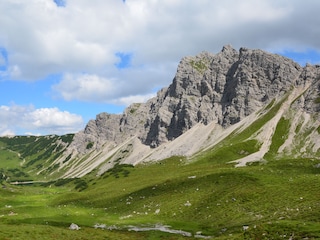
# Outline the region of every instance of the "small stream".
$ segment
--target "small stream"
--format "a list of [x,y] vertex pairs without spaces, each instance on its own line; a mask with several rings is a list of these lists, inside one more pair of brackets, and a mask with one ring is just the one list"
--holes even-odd
[[98,228],[111,230],[120,229],[125,230],[138,232],[149,231],[159,231],[168,233],[181,235],[187,237],[191,237],[205,239],[210,239],[213,237],[202,235],[202,233],[201,232],[197,232],[194,236],[192,233],[186,231],[180,230],[171,229],[171,227],[167,225],[158,224],[154,225],[135,226],[131,225],[122,227],[118,227],[114,225],[108,227],[104,224],[97,224],[94,226],[97,230]]
[[184,236],[190,237],[193,235],[189,232],[186,232],[186,231],[170,229],[170,226],[162,225],[158,224],[154,226],[145,227],[129,226],[128,225],[128,230],[131,231],[137,231],[135,232],[144,231],[158,231],[170,233],[174,234],[178,234]]
[[200,233],[202,232],[198,232],[198,233],[194,235],[191,233],[186,231],[180,230],[171,229],[170,226],[166,225],[157,224],[153,226],[144,226],[146,227],[140,226],[141,227],[135,226],[127,226],[128,231],[137,231],[135,232],[144,231],[159,231],[168,233],[181,235],[187,237],[192,237],[206,239],[210,239],[213,237],[209,236],[205,236]]

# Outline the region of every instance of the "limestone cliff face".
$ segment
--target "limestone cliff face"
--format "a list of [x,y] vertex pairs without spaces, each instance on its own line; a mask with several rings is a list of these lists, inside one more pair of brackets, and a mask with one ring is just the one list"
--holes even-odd
[[224,46],[221,52],[214,54],[203,52],[193,57],[184,57],[179,64],[176,74],[171,85],[159,91],[157,96],[145,103],[133,104],[126,109],[123,114],[115,115],[104,113],[99,114],[95,120],[91,120],[83,131],[75,135],[74,140],[70,147],[80,153],[88,152],[89,142],[97,150],[107,143],[119,144],[131,137],[137,137],[144,144],[153,148],[157,147],[163,143],[173,140],[190,129],[198,123],[208,124],[214,122],[225,128],[238,122],[274,99],[282,97],[293,88],[308,84],[312,85],[294,105],[310,112],[314,111],[319,112],[320,76],[320,67],[308,65],[303,68],[291,60],[284,57],[259,50],[253,50],[242,48],[238,51],[229,46]]
[[302,71],[300,77],[299,75],[299,80],[298,84],[303,84],[310,83],[310,86],[304,94],[297,100],[297,104],[295,104],[295,108],[296,107],[300,106],[302,108],[308,113],[312,114],[319,119],[320,119],[319,115],[313,113],[319,113],[320,111],[320,66],[318,65],[313,66],[308,64],[307,64]]

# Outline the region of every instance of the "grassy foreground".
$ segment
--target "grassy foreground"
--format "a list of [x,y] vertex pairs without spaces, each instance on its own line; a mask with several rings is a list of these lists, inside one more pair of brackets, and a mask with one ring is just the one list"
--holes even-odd
[[[309,159],[285,159],[270,161],[266,164],[256,163],[243,168],[235,168],[229,164],[213,162],[208,154],[196,161],[187,164],[183,158],[175,157],[156,163],[132,167],[121,164],[98,178],[92,175],[79,180],[62,180],[55,182],[21,186],[4,185],[0,190],[0,239],[186,239],[209,236],[216,239],[290,239],[320,239],[320,175],[319,160]],[[142,227],[159,225],[169,225],[170,229],[181,230],[190,233],[192,237],[156,231],[137,232],[126,230],[131,226]],[[96,223],[107,225],[114,230],[93,228]],[[72,222],[82,227],[79,231],[67,229]]]

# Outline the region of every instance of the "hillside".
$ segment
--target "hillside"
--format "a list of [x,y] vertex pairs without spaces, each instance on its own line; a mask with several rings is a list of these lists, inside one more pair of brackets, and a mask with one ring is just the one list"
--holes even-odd
[[[20,136],[0,138],[0,180],[2,184],[0,206],[0,238],[11,234],[15,240],[27,235],[29,225],[34,226],[34,239],[39,238],[44,227],[50,225],[49,239],[56,239],[59,231],[59,239],[116,239],[174,239],[207,238],[232,239],[320,239],[319,185],[320,163],[320,66],[307,65],[303,67],[289,59],[262,51],[242,48],[238,51],[226,45],[221,52],[214,54],[204,52],[194,57],[186,57],[181,60],[171,86],[159,91],[156,97],[145,103],[133,104],[120,115],[101,113],[79,133],[62,136]],[[67,228],[74,221],[84,229],[71,234]],[[92,227],[99,223],[114,231],[101,231]],[[23,231],[16,233],[16,225]]]
[[[274,239],[320,239],[319,192],[320,160],[307,158],[270,160],[266,163],[253,163],[241,168],[237,168],[223,161],[223,156],[231,158],[236,151],[224,150],[208,150],[194,157],[192,162],[182,157],[169,158],[157,163],[139,164],[134,167],[127,165],[118,165],[98,177],[93,173],[79,179],[68,179],[17,186],[2,182],[0,205],[0,239],[38,239],[119,239]],[[78,231],[72,231],[67,228],[74,222],[82,228]]]

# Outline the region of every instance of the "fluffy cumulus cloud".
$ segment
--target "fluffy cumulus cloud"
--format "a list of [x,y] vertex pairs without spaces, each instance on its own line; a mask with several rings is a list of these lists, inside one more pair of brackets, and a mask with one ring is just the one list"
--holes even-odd
[[[204,50],[218,52],[226,43],[238,48],[242,46],[280,52],[290,49],[304,50],[309,49],[320,50],[320,36],[318,10],[320,6],[320,1],[308,0],[303,1],[297,0],[245,0],[241,1],[235,0],[226,1],[214,0],[154,0],[150,1],[140,0],[65,0],[13,0],[15,1],[0,1],[0,8],[4,14],[0,14],[0,47],[7,51],[6,74],[2,73],[7,79],[34,81],[55,73],[64,74],[61,80],[52,87],[55,94],[66,100],[79,100],[95,102],[120,102],[133,96],[148,96],[159,87],[168,85],[171,81],[180,58],[186,55],[193,55]],[[129,56],[130,63],[121,63],[124,56]],[[4,62],[0,55],[0,62]]]
[[[39,134],[43,135],[48,134],[60,134],[76,132],[83,128],[83,120],[81,116],[67,112],[68,111],[62,111],[57,108],[44,108],[36,109],[32,106],[20,106],[16,105],[6,106],[2,105],[0,108],[0,119],[1,123],[0,130],[0,136],[11,135],[20,134],[18,135],[29,134],[37,135]],[[20,133],[21,129],[28,129],[36,132],[21,132]]]
[[[82,74],[70,73],[64,74],[62,80],[58,83],[52,86],[53,91],[57,97],[61,97],[68,101],[76,100],[80,101],[108,103],[126,106],[134,102],[144,102],[154,95],[155,90],[159,89],[164,84],[169,84],[173,77],[176,66],[176,64],[167,64],[167,66],[158,66],[157,68],[151,67],[122,70],[114,70],[111,75],[116,77],[110,78],[95,74]],[[168,71],[169,68],[172,71]]]
[[65,74],[62,80],[59,84],[53,86],[53,89],[61,94],[62,97],[67,100],[76,100],[91,101],[95,101],[99,102],[104,100],[105,96],[112,95],[115,88],[113,79],[108,79],[92,74],[91,75],[87,74],[76,75],[72,74]]
[[132,103],[140,103],[145,102],[150,99],[156,96],[156,94],[152,93],[151,94],[139,95],[132,95],[125,97],[118,98],[114,100],[113,99],[113,103],[121,105],[123,105],[127,106]]

